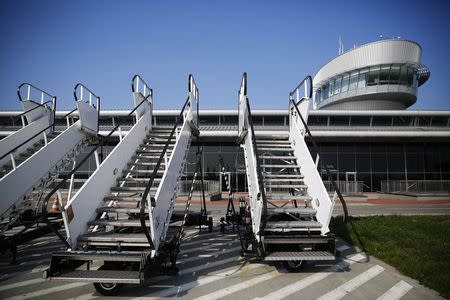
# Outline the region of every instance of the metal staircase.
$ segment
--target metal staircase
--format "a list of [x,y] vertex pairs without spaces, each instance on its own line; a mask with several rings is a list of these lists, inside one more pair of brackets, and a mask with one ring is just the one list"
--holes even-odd
[[137,74],[132,81],[132,89],[135,102],[135,107],[130,114],[136,114],[137,122],[103,162],[96,171],[65,207],[66,246],[69,250],[54,253],[50,266],[43,276],[55,279],[93,282],[96,289],[105,296],[116,293],[122,283],[140,284],[153,274],[174,270],[180,242],[182,228],[170,226],[172,213],[174,209],[178,186],[192,139],[198,135],[198,90],[192,75],[189,76],[189,95],[181,111],[176,123],[172,128],[152,126],[153,91]]
[[[312,159],[304,139],[305,128],[300,121],[299,114],[301,110],[303,116],[307,116],[310,94],[297,101],[290,101],[290,131],[275,135],[254,132],[250,107],[246,92],[247,77],[244,73],[239,94],[239,141],[244,150],[248,182],[251,224],[247,224],[246,240],[244,250],[252,250],[258,257],[267,261],[283,261],[289,270],[296,271],[303,267],[305,261],[334,260],[335,256],[334,236],[329,231],[328,227],[336,197],[330,198],[324,186],[316,167],[316,163]],[[305,79],[295,90],[296,96],[300,95],[300,86],[306,85]],[[308,88],[312,88],[310,77],[306,78],[310,80]]]
[[[2,193],[2,198],[0,202],[0,241],[5,242],[8,229],[23,225],[25,230],[40,220],[40,209],[43,199],[51,186],[55,184],[61,172],[69,171],[79,153],[93,140],[98,129],[98,118],[99,98],[95,105],[75,99],[78,109],[79,120],[71,125],[68,121],[68,128],[61,133],[54,132],[54,115],[57,98],[30,84],[21,84],[18,89],[19,98],[24,108],[33,107],[20,115],[25,118],[28,123],[25,127],[0,142],[0,152],[5,154],[1,158],[11,160],[3,165],[3,175],[0,179],[0,189]],[[29,99],[37,94],[41,101],[41,105]],[[24,88],[27,92],[27,100],[23,100],[22,95]],[[51,110],[47,106],[48,102],[53,104]],[[59,204],[62,205],[62,199],[58,196]],[[77,110],[73,109],[66,118]],[[45,97],[52,99],[44,102]]]

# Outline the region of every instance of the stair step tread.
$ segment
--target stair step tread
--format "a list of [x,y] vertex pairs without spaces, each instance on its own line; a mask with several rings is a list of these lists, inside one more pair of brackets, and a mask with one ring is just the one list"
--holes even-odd
[[310,260],[314,261],[325,260],[335,260],[335,255],[328,251],[280,251],[278,252],[271,252],[266,254],[265,259],[267,261],[279,261],[300,260]]
[[316,211],[314,208],[310,207],[281,207],[277,208],[268,208],[268,212],[272,214],[279,213],[296,213],[304,215],[313,215],[317,212]]
[[258,147],[258,151],[263,151],[280,152],[293,152],[295,151],[291,148],[274,148]]
[[282,236],[276,235],[266,235],[264,238],[264,244],[322,244],[327,243],[330,239],[330,237],[326,236],[321,236],[299,235],[280,235]]
[[302,166],[298,165],[281,164],[265,164],[261,165],[261,167],[266,168],[299,168]]
[[[98,220],[93,220],[88,222],[89,226],[109,226],[130,227],[141,227],[141,223],[139,219],[130,220],[126,219],[113,220],[101,219],[96,219]],[[146,224],[150,225],[149,221],[147,219]]]
[[57,252],[53,252],[53,256],[59,257],[63,257],[69,260],[95,260],[116,261],[140,261],[142,258],[143,252],[139,251],[123,251],[119,252],[115,251],[59,251]]
[[136,202],[140,202],[142,198],[142,196],[118,196],[108,195],[103,198],[104,201],[121,201]]
[[[100,207],[96,209],[97,214],[98,213],[140,213],[140,208],[138,207]],[[148,208],[145,208],[145,212],[148,213]]]
[[266,224],[266,229],[269,228],[281,228],[279,229],[288,228],[320,228],[322,227],[321,223],[320,223],[316,221],[267,221]]
[[305,177],[301,174],[276,174],[266,173],[265,172],[264,177],[269,178],[302,178]]
[[[161,153],[161,149],[145,149],[145,150],[140,148],[136,150],[136,153]],[[168,149],[166,153],[169,154],[172,152],[171,149]]]
[[269,184],[273,182],[288,182],[286,183],[295,182],[303,182],[303,177],[298,177],[300,178],[264,178],[264,181],[268,183]]
[[[145,192],[143,191],[147,188],[145,187],[123,187],[113,186],[115,187],[111,187],[110,191],[113,192],[129,192],[127,191],[136,192]],[[153,187],[149,190],[156,190],[157,188],[158,187]]]
[[275,194],[271,193],[273,194],[266,194],[266,198],[269,200],[308,200],[312,200],[312,198],[310,196],[306,195],[293,195],[279,194]]
[[98,232],[94,233],[88,233],[84,234],[79,237],[80,241],[89,242],[109,242],[130,243],[144,243],[148,245],[147,239],[144,233],[124,233],[102,232]]
[[265,187],[270,188],[293,188],[306,189],[307,187],[306,185],[302,184],[287,184],[283,185],[279,184],[271,184],[269,183],[265,185],[267,186]]
[[260,154],[259,158],[262,159],[271,159],[276,160],[274,159],[289,160],[293,160],[297,158],[294,156],[277,156],[263,155],[261,156]]
[[[117,181],[120,182],[137,182],[141,183],[144,182],[148,182],[149,180],[149,178],[133,178],[129,177],[127,178],[117,178]],[[154,181],[155,182],[161,181],[161,178],[155,178]]]
[[72,280],[88,282],[118,283],[139,284],[140,282],[140,272],[136,271],[110,270],[74,270],[72,271],[66,272],[52,276],[52,279],[57,280]]

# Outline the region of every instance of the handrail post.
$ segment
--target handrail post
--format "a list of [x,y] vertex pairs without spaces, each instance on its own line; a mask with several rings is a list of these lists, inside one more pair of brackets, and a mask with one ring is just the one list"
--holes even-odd
[[15,159],[13,153],[10,153],[10,155],[12,166],[15,171],[16,168],[16,164]]
[[43,132],[44,142],[44,143],[46,147],[48,143],[47,136],[47,135],[45,131]]

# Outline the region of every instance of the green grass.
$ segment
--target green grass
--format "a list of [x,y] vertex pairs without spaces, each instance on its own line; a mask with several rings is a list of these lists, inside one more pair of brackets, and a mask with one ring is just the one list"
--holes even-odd
[[351,218],[345,225],[338,219],[332,219],[331,224],[332,231],[338,236],[357,246],[394,267],[402,273],[419,281],[426,286],[437,291],[446,298],[450,298],[450,216],[370,216],[372,217]]

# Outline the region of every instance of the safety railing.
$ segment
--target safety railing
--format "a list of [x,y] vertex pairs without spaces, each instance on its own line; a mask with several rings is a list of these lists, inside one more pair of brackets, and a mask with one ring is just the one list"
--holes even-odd
[[[57,229],[52,226],[49,221],[48,217],[48,213],[47,209],[50,198],[54,196],[66,183],[69,179],[73,178],[73,176],[84,163],[93,155],[95,155],[96,164],[98,169],[100,162],[98,149],[103,147],[108,140],[108,138],[112,136],[114,132],[116,132],[122,124],[122,122],[118,122],[116,125],[107,135],[103,136],[97,135],[100,137],[100,141],[74,166],[70,172],[64,174],[64,175],[59,182],[47,195],[43,200],[41,209],[42,213],[42,222],[47,224],[55,234],[59,237],[66,247],[70,248],[70,245]],[[151,95],[147,95],[134,109],[132,109],[126,117],[130,116],[142,105],[146,102]],[[62,200],[58,194],[57,195],[63,216],[63,218],[68,218],[67,214],[63,208],[64,208]],[[98,100],[97,107],[101,106],[100,105],[100,98],[91,92]],[[75,87],[74,92],[75,100],[82,99],[83,98],[77,98],[75,91],[76,89]],[[78,83],[76,87],[80,85]]]
[[[47,136],[46,131],[51,128],[54,132],[55,124],[56,102],[56,97],[31,84],[27,83],[23,83],[18,86],[17,91],[18,96],[20,101],[31,101],[36,105],[30,109],[15,116],[15,118],[20,118],[22,122],[22,126],[25,127],[25,116],[29,113],[39,108],[43,108],[52,110],[52,120],[51,124],[38,132],[31,137],[21,143],[0,157],[0,162],[4,157],[10,156],[12,166],[13,170],[17,168],[16,162],[14,156],[14,152],[34,139],[43,133],[44,144],[47,145]],[[36,93],[36,91],[40,94],[39,98],[40,98],[41,103],[32,100],[32,95]],[[25,100],[22,94],[25,88],[27,92]],[[45,101],[47,97],[51,99],[46,101]],[[51,107],[48,105],[51,104]]]
[[388,180],[384,181],[381,181],[381,192],[386,193],[400,193],[418,195],[450,195],[450,180]]
[[[185,120],[189,117],[189,111],[185,114],[186,107],[187,108],[192,111],[193,105],[196,105],[196,117],[193,121],[197,127],[199,123],[198,114],[199,93],[193,77],[190,73],[188,80],[188,85],[189,95],[186,100],[179,114],[176,118],[175,124],[173,126],[169,136],[165,143],[160,155],[146,186],[141,199],[140,204],[140,219],[141,227],[144,233],[149,244],[151,249],[155,249],[149,230],[147,226],[146,221],[145,205],[149,195],[151,189],[153,185],[158,172],[161,166],[163,161],[165,161],[165,165],[167,169],[167,165],[168,161],[167,156],[167,151],[171,142],[175,135],[178,126]],[[151,214],[148,214],[148,218],[151,218]],[[197,103],[192,103],[194,101]]]
[[[245,119],[245,115],[241,120],[241,111],[238,112],[239,118],[239,127],[244,126],[245,130],[250,129],[251,137],[252,148],[255,156],[255,162],[256,166],[257,178],[260,194],[258,195],[261,200],[263,205],[262,218],[261,217],[262,222],[260,227],[261,231],[266,227],[267,217],[267,200],[266,196],[263,182],[263,178],[258,151],[253,123],[251,110],[249,102],[247,95],[247,74],[245,71],[241,81],[241,85],[238,94],[239,102],[242,95],[245,99],[246,110],[247,114],[248,126],[246,129]],[[240,111],[240,104],[239,109]]]
[[[88,88],[83,84],[81,83],[77,83],[74,88],[73,93],[75,101],[81,101],[87,103],[97,109],[98,116],[98,120],[100,120],[100,97],[95,94]],[[97,130],[96,130],[98,133],[99,126],[97,121]],[[95,98],[95,104],[92,103]]]
[[[311,143],[316,154],[315,164],[317,168],[321,155],[320,150],[312,134],[308,127],[307,123],[301,113],[298,107],[305,99],[312,99],[312,76],[306,76],[289,94],[289,101],[291,106],[291,110],[295,110],[303,125],[305,132],[308,136]],[[344,213],[344,223],[348,217],[348,211],[346,203],[339,188],[339,187],[334,179],[332,179],[331,173],[327,165],[323,164],[328,177],[329,178],[334,189],[342,205]],[[304,89],[303,93],[304,97],[300,97],[302,93],[301,91],[302,85]]]
[[153,96],[153,89],[143,80],[141,76],[136,74],[136,75],[133,76],[131,83],[132,91],[133,93],[138,92],[139,92],[145,97],[149,95]]

